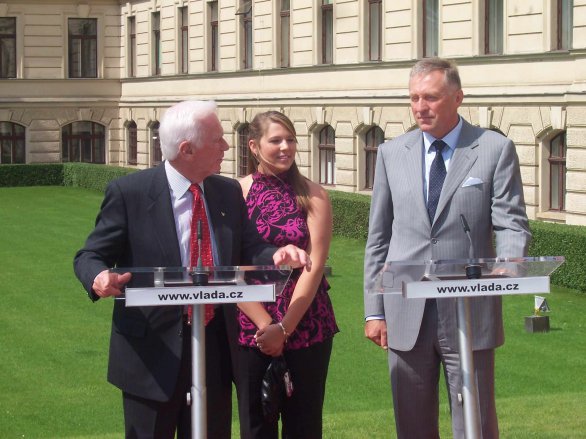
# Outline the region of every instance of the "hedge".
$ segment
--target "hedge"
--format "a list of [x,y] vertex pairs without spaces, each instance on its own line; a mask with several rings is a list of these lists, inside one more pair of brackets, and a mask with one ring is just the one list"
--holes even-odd
[[[535,221],[530,221],[530,227],[533,237],[529,252],[529,256],[565,256],[566,262],[552,275],[552,283],[558,285],[586,292],[586,234],[586,228],[582,226],[573,226]],[[86,188],[103,192],[108,182],[115,178],[137,171],[135,169],[79,163],[55,164],[5,165],[0,166],[0,186],[72,186]],[[366,195],[336,191],[329,191],[333,209],[334,223],[333,229],[334,235],[365,240],[368,232],[368,220],[370,204],[370,197]]]

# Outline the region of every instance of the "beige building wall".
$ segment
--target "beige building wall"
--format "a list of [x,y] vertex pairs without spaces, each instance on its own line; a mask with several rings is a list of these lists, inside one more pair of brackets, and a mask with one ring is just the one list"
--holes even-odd
[[[128,166],[128,124],[133,120],[137,125],[139,168],[152,166],[152,129],[170,105],[184,99],[216,99],[226,138],[232,147],[237,144],[237,130],[262,110],[275,109],[285,112],[295,123],[299,140],[298,162],[303,173],[314,180],[319,180],[318,132],[329,124],[336,134],[335,190],[369,193],[366,189],[364,135],[374,125],[381,127],[386,140],[400,135],[416,126],[409,109],[407,84],[410,67],[423,53],[423,13],[421,0],[382,0],[381,61],[368,61],[368,0],[333,0],[333,64],[321,65],[321,44],[322,32],[320,2],[309,0],[291,0],[290,23],[290,68],[280,68],[280,0],[254,0],[252,9],[253,61],[251,70],[242,70],[244,37],[241,21],[242,0],[217,0],[219,44],[217,71],[211,71],[210,14],[213,1],[205,0],[36,0],[0,0],[0,17],[17,17],[17,79],[0,79],[0,122],[14,122],[26,127],[26,162],[61,162],[61,128],[74,121],[93,121],[106,126],[107,164]],[[438,49],[441,56],[455,59],[459,66],[466,98],[460,113],[473,124],[502,131],[515,142],[520,159],[529,217],[575,224],[586,224],[586,0],[573,0],[572,49],[556,50],[555,0],[503,0],[503,54],[484,55],[485,36],[484,21],[485,0],[440,0],[438,11]],[[68,79],[67,18],[96,18],[98,23],[97,79]],[[551,138],[565,131],[567,144],[565,212],[549,211],[550,179],[548,159]],[[188,73],[181,73],[179,15],[182,6],[188,9],[189,34]],[[153,13],[160,14],[161,55],[161,75],[154,75]],[[132,16],[136,24],[135,77],[129,77],[129,20]],[[222,173],[236,177],[239,163],[235,146],[225,156]]]

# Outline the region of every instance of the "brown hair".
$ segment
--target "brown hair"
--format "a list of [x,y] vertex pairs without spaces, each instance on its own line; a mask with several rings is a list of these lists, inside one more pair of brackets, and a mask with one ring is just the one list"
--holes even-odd
[[[276,111],[267,111],[256,115],[251,122],[249,126],[249,141],[253,140],[259,147],[261,138],[266,132],[270,123],[277,123],[281,125],[293,135],[297,144],[297,138],[296,131],[292,122],[287,116],[280,112]],[[309,212],[311,208],[309,200],[309,186],[306,179],[300,172],[294,160],[288,172],[288,179],[296,195],[298,207],[305,213]],[[248,164],[247,169],[249,173],[257,171],[259,162],[252,152],[248,155]]]

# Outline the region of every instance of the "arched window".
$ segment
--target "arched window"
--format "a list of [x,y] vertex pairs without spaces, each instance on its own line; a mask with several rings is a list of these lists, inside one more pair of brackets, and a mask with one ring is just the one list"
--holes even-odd
[[89,121],[79,121],[67,125],[62,128],[62,162],[80,162],[105,164],[105,127],[97,123]]
[[248,168],[249,150],[248,146],[249,130],[249,124],[244,124],[238,128],[237,132],[238,138],[237,142],[238,164],[238,177],[242,177],[246,176],[249,172]]
[[364,152],[365,150],[365,189],[372,189],[373,187],[378,146],[384,142],[384,134],[381,128],[377,126],[374,126],[366,132],[365,137]]
[[0,164],[22,164],[26,163],[25,144],[25,129],[23,126],[10,122],[0,122]]
[[133,121],[128,124],[127,132],[128,130],[128,165],[137,165],[138,146],[137,133],[137,124]]
[[319,168],[320,172],[319,179],[320,184],[331,185],[335,184],[335,130],[329,125],[321,129],[319,136],[319,143],[318,147],[319,151]]
[[163,162],[161,147],[160,148],[159,127],[159,123],[158,121],[151,124],[151,166],[153,167],[158,165]]
[[549,210],[554,211],[565,211],[566,181],[566,131],[560,133],[551,139],[550,144],[548,161],[550,170],[550,183],[549,187],[550,197],[550,203]]

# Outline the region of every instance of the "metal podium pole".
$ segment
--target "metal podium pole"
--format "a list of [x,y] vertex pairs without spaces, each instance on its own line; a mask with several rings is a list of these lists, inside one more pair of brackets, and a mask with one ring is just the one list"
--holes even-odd
[[467,297],[459,297],[457,300],[457,307],[459,346],[462,377],[463,384],[462,393],[465,434],[466,439],[481,439],[480,416],[477,384],[475,377],[473,354],[471,337],[470,312],[470,299]]
[[192,439],[206,439],[207,431],[207,413],[205,351],[204,305],[193,305],[192,324],[191,330],[192,344],[192,383],[191,392],[187,394],[188,404],[191,404],[191,425]]

